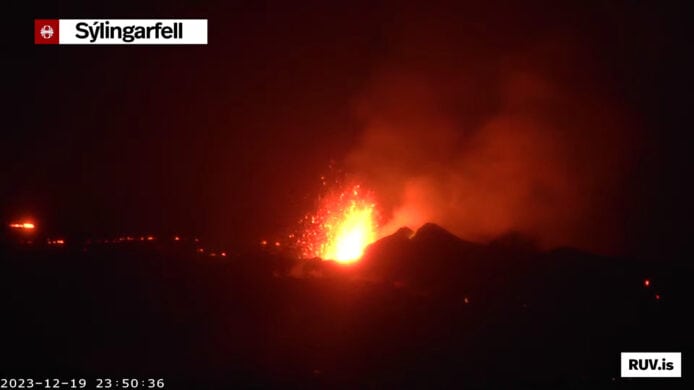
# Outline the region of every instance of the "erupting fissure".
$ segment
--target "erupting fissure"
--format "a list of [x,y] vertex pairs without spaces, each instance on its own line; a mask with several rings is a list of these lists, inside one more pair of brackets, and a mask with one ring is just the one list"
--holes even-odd
[[321,199],[318,209],[315,214],[307,215],[302,222],[306,225],[305,230],[298,241],[304,257],[318,257],[325,260],[333,260],[340,263],[352,263],[359,260],[362,256],[366,247],[378,238],[378,222],[376,206],[372,194],[361,189],[359,185],[350,186],[344,191],[331,193]]

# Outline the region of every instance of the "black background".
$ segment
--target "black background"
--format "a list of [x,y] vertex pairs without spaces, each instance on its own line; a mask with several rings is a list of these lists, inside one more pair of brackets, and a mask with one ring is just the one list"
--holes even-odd
[[[627,209],[625,253],[658,260],[663,254],[682,255],[689,237],[691,188],[690,177],[691,35],[687,23],[691,15],[684,2],[627,1],[509,3],[481,5],[451,4],[424,6],[406,2],[386,2],[164,1],[105,4],[98,2],[33,2],[20,12],[7,11],[3,37],[3,122],[0,143],[0,213],[5,221],[30,215],[49,230],[75,234],[95,234],[138,231],[195,233],[217,242],[244,244],[289,227],[312,206],[319,180],[330,161],[341,161],[355,143],[361,127],[354,114],[354,98],[366,85],[373,70],[394,43],[393,31],[399,20],[421,13],[450,14],[485,26],[483,38],[513,48],[556,27],[567,25],[598,52],[601,80],[645,129],[633,135],[647,146],[638,157],[623,204]],[[33,18],[82,18],[209,18],[209,45],[188,47],[86,46],[33,46]]]

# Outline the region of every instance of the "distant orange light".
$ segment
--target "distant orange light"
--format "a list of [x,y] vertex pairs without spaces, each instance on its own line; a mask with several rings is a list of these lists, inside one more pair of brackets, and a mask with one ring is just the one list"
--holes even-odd
[[265,246],[267,245],[267,240],[262,240],[260,243],[260,245]]
[[147,241],[152,241],[156,238],[154,236],[150,235],[146,237]]
[[219,254],[223,257],[226,257],[227,256],[226,252],[221,252],[221,254]]
[[651,283],[649,279],[645,279],[644,281],[644,285],[645,287],[649,287]]
[[35,229],[35,227],[34,223],[29,222],[25,222],[23,223],[13,223],[9,225],[11,228],[22,229],[29,229],[27,230]]
[[278,241],[273,244],[277,247],[279,247],[281,245],[280,242],[278,242]]
[[179,236],[175,236],[174,239],[174,241],[179,241],[180,239],[180,237]]
[[199,253],[203,253],[204,251],[204,249],[202,248],[198,248],[197,251]]

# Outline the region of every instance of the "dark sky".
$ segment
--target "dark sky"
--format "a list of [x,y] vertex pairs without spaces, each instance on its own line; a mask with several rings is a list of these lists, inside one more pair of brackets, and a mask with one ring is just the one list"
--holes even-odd
[[[3,33],[3,129],[0,139],[0,215],[4,221],[31,214],[54,231],[95,234],[115,232],[162,231],[194,232],[215,241],[242,244],[285,229],[309,209],[318,191],[319,177],[332,161],[342,162],[358,144],[365,124],[354,109],[385,63],[409,44],[419,48],[439,22],[447,26],[464,26],[465,44],[481,53],[480,64],[503,53],[516,53],[541,38],[561,31],[590,52],[591,79],[639,126],[633,133],[643,147],[633,159],[626,182],[628,190],[620,194],[618,228],[627,236],[622,252],[653,258],[661,253],[678,254],[689,238],[690,198],[690,122],[691,92],[689,60],[692,39],[686,24],[689,13],[680,3],[641,1],[578,2],[560,6],[553,2],[474,6],[460,4],[423,6],[405,2],[173,1],[108,7],[97,2],[37,2],[12,21],[11,33]],[[205,46],[33,47],[33,18],[61,18],[192,17],[209,19],[209,44]],[[440,50],[457,48],[454,39]],[[489,96],[480,85],[479,99]]]

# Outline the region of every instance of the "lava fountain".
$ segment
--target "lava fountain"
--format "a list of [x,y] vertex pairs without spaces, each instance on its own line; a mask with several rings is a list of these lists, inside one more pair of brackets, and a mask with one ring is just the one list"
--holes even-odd
[[302,222],[306,227],[298,243],[305,258],[318,257],[325,260],[331,260],[345,264],[356,262],[361,258],[366,247],[378,238],[378,220],[376,205],[370,192],[362,190],[359,185],[352,185],[341,191],[336,191],[328,194],[321,199],[316,213],[307,215]]

